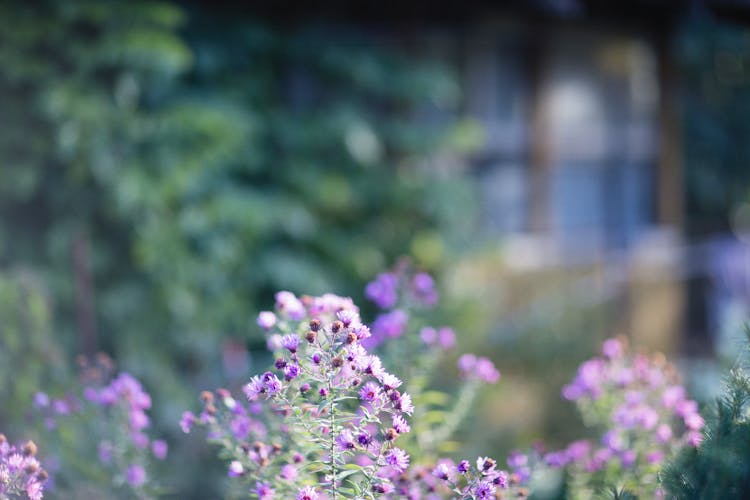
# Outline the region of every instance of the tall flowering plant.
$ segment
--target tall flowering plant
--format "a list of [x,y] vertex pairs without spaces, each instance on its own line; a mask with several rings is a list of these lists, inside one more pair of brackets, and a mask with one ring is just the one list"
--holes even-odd
[[[255,376],[243,387],[244,401],[234,397],[225,389],[202,393],[203,409],[198,415],[186,411],[181,422],[184,431],[189,432],[195,424],[206,427],[209,441],[220,445],[222,457],[228,461],[227,475],[244,484],[243,488],[254,498],[295,498],[302,500],[325,498],[494,498],[496,491],[510,488],[511,479],[490,457],[480,457],[474,462],[437,459],[424,464],[415,462],[403,445],[411,431],[415,406],[404,380],[386,369],[382,358],[371,351],[386,340],[401,337],[393,325],[400,321],[376,319],[372,330],[362,322],[358,309],[350,299],[328,294],[318,297],[298,297],[288,292],[278,292],[275,311],[261,312],[257,323],[268,332],[268,343],[276,358],[271,370]],[[472,374],[479,373],[496,380],[499,375],[489,361],[475,358],[463,360],[465,369]],[[425,285],[416,290],[428,302],[437,297],[430,282],[421,278]],[[377,295],[370,286],[367,295]],[[382,287],[380,293],[391,293]]]
[[[601,355],[581,363],[574,380],[563,388],[562,394],[565,399],[575,402],[586,424],[602,433],[598,441],[580,440],[570,444],[564,449],[545,453],[539,448],[536,454],[548,467],[565,468],[569,475],[569,489],[571,498],[588,498],[612,487],[628,490],[644,498],[659,498],[664,496],[658,476],[663,463],[675,456],[683,447],[696,447],[701,443],[704,421],[698,412],[698,404],[687,397],[686,390],[680,383],[676,369],[660,354],[650,356],[630,353],[625,338],[612,338],[603,343]],[[512,468],[522,474],[528,474],[533,458],[517,453],[513,457]]]
[[[151,421],[147,413],[151,406],[151,398],[136,378],[125,372],[113,376],[114,366],[106,355],[98,355],[94,359],[78,358],[82,369],[80,382],[61,397],[54,397],[42,392],[36,393],[33,403],[33,413],[39,422],[44,441],[50,447],[50,488],[64,495],[91,497],[101,495],[110,498],[134,498],[144,499],[156,497],[162,491],[147,471],[151,468],[153,459],[164,460],[167,454],[167,442],[158,439],[152,440],[147,433]],[[57,463],[65,464],[65,468],[58,471]]]

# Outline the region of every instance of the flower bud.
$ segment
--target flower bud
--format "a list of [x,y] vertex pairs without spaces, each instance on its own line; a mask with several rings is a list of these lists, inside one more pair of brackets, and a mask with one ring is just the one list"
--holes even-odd
[[37,452],[37,447],[33,441],[29,441],[23,445],[22,451],[25,456],[35,456]]

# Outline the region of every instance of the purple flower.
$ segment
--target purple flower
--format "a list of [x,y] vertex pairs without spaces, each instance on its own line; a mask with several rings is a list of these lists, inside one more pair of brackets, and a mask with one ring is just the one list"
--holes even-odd
[[622,343],[619,339],[613,338],[605,341],[602,346],[602,354],[609,359],[613,359],[621,357],[624,353],[624,348]]
[[446,327],[442,327],[438,332],[438,342],[441,348],[446,350],[451,349],[455,346],[456,340],[455,333],[452,328]]
[[146,479],[146,473],[144,469],[141,465],[137,464],[131,464],[128,468],[126,472],[126,480],[131,486],[136,488],[141,486],[145,483]]
[[385,372],[378,378],[383,385],[383,388],[387,391],[398,388],[402,385],[402,381],[394,375],[389,373]]
[[412,415],[414,408],[411,397],[408,393],[403,393],[398,401],[397,408],[408,415]]
[[283,336],[281,340],[281,345],[292,353],[296,353],[298,348],[299,342],[299,336],[292,334]]
[[149,425],[149,419],[147,415],[143,411],[139,410],[129,412],[129,422],[131,429],[139,430],[144,428]]
[[507,460],[508,466],[514,469],[526,466],[528,463],[528,455],[524,454],[517,450],[512,450],[508,456]]
[[684,418],[692,414],[697,413],[698,409],[696,402],[691,400],[683,400],[676,404],[675,413],[680,416]]
[[495,460],[489,457],[482,457],[478,457],[476,462],[477,468],[483,475],[488,475],[493,473],[495,469],[496,465]]
[[43,485],[39,482],[30,478],[26,485],[26,494],[29,500],[41,500],[43,497]]
[[355,369],[360,370],[364,370],[368,366],[369,362],[369,357],[364,347],[358,343],[356,343],[349,346],[347,350],[346,359],[354,365]]
[[189,433],[193,424],[194,424],[196,419],[194,414],[188,411],[184,411],[182,415],[180,422],[180,427],[184,433]]
[[436,330],[432,327],[425,327],[420,330],[420,338],[424,344],[429,345],[434,345],[437,341],[438,335]]
[[256,400],[259,395],[265,391],[263,381],[257,376],[253,376],[249,382],[244,385],[242,389],[248,400],[252,401]]
[[672,431],[669,425],[665,424],[658,425],[656,432],[656,439],[660,444],[664,444],[669,441],[672,437]]
[[664,453],[658,449],[647,454],[646,459],[646,461],[650,464],[659,464],[663,461],[664,457]]
[[507,489],[509,484],[509,480],[507,472],[500,470],[493,480],[493,483],[502,489]]
[[336,443],[339,449],[343,451],[352,450],[355,446],[354,441],[354,437],[349,429],[344,429],[336,438]]
[[297,469],[294,465],[290,464],[286,464],[281,467],[279,474],[281,478],[289,481],[293,481],[297,479],[298,475]]
[[168,447],[167,443],[163,440],[155,440],[152,442],[151,449],[153,454],[156,458],[160,460],[164,460],[168,453]]
[[591,448],[591,444],[586,440],[579,440],[569,444],[565,451],[566,456],[568,460],[574,462],[578,462],[582,460],[589,455]]
[[228,473],[228,477],[238,477],[244,474],[244,468],[240,462],[235,460],[229,464]]
[[400,434],[408,433],[411,429],[405,419],[400,415],[393,415],[392,420],[393,428]]
[[357,313],[351,310],[345,309],[337,312],[336,317],[342,322],[345,327],[349,327],[353,323],[359,323],[359,317]]
[[375,278],[377,279],[367,284],[365,291],[365,296],[372,301],[376,303],[376,305],[382,309],[389,309],[395,306],[398,299],[397,291],[398,283],[398,279],[393,273],[382,273]]
[[297,496],[297,500],[318,500],[319,497],[318,494],[312,486],[306,486],[300,490]]
[[384,368],[382,367],[382,363],[379,357],[374,355],[370,355],[369,360],[364,372],[370,374],[379,379],[385,372]]
[[638,408],[637,419],[639,423],[644,429],[649,430],[653,429],[658,424],[659,420],[659,414],[652,408],[648,406],[643,406]]
[[277,351],[282,348],[281,339],[282,341],[282,336],[278,334],[271,334],[267,339],[266,343],[268,351]]
[[458,358],[457,365],[462,374],[466,376],[470,374],[473,370],[475,368],[477,359],[475,355],[466,353]]
[[685,399],[685,389],[681,386],[670,386],[665,389],[662,395],[662,405],[666,408],[670,409],[674,408]]
[[544,456],[544,460],[547,465],[551,467],[556,468],[564,467],[568,462],[568,457],[566,453],[562,451],[557,451],[548,453]]
[[274,498],[275,492],[271,487],[269,483],[265,482],[256,482],[256,486],[254,491],[258,496],[259,500],[270,500]]
[[701,432],[693,431],[689,431],[687,434],[687,440],[686,440],[689,445],[694,447],[698,447],[703,440],[703,435]]
[[361,446],[366,447],[372,443],[372,438],[368,432],[366,431],[361,431],[357,436],[357,441]]
[[407,468],[409,464],[409,458],[408,454],[399,448],[394,447],[387,451],[384,457],[385,459],[385,464],[391,467],[399,473],[403,473]]
[[625,442],[623,438],[620,433],[615,430],[610,430],[603,435],[601,440],[604,445],[609,449],[614,452],[619,452],[624,450],[626,446]]
[[289,364],[284,367],[283,372],[284,372],[285,380],[289,381],[295,379],[299,374],[299,366],[295,364]]
[[477,377],[481,380],[488,383],[494,383],[498,381],[500,377],[500,374],[493,364],[487,357],[481,357],[477,359],[475,370]]
[[34,396],[34,403],[33,403],[36,408],[45,408],[50,405],[50,400],[47,394],[43,392],[37,392]]
[[628,468],[633,466],[635,464],[637,457],[637,453],[633,450],[629,449],[624,451],[623,451],[620,457],[621,462],[623,466]]
[[259,313],[257,320],[257,324],[262,328],[266,330],[270,330],[275,325],[277,320],[276,316],[273,312],[267,311],[263,311]]
[[282,313],[287,315],[290,319],[297,321],[301,320],[305,317],[306,313],[305,307],[293,293],[286,291],[281,291],[276,294],[276,309]]
[[421,272],[414,275],[411,282],[412,288],[412,292],[415,298],[421,305],[429,307],[436,305],[438,298],[438,294],[435,288],[434,281],[430,275],[423,272]]
[[702,429],[705,423],[704,419],[697,413],[693,413],[685,416],[684,421],[686,427],[692,431],[698,431]]
[[462,474],[463,474],[467,473],[470,469],[470,465],[468,461],[466,460],[461,460],[458,465],[457,467],[457,471]]
[[435,468],[432,473],[434,477],[444,480],[448,480],[450,477],[450,471],[448,467],[445,463],[439,463]]
[[57,399],[59,400],[54,400],[52,404],[52,408],[55,414],[60,415],[66,415],[70,414],[71,410],[70,405],[64,400]]
[[262,377],[263,387],[265,391],[269,396],[278,393],[281,389],[282,385],[280,380],[278,379],[276,375],[270,372],[265,372]]
[[478,500],[487,500],[493,498],[496,490],[496,487],[491,482],[485,481],[481,481],[473,488],[473,493],[474,497]]
[[373,336],[369,340],[371,344],[377,341],[376,345],[386,339],[391,338],[398,338],[403,334],[409,319],[408,315],[404,310],[397,309],[387,313],[379,314],[372,325],[372,332]]
[[352,324],[351,331],[356,334],[359,340],[364,340],[370,338],[372,334],[368,326],[361,324],[353,325]]
[[364,384],[361,388],[359,392],[361,401],[372,402],[378,399],[382,396],[382,391],[380,387],[377,383],[371,381]]

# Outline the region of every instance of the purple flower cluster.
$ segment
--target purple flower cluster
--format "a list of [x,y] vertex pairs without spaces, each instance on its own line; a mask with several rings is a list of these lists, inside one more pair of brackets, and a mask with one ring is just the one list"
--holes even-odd
[[489,359],[485,357],[478,357],[473,354],[464,354],[457,360],[457,365],[462,376],[468,379],[473,379],[489,383],[496,383],[500,378],[500,373]]
[[408,314],[404,311],[400,309],[396,309],[392,311],[378,315],[372,325],[372,336],[364,344],[371,349],[389,339],[394,339],[402,336],[405,331],[408,324],[409,318]]
[[[403,261],[397,265],[393,271],[380,274],[366,286],[365,293],[366,297],[375,303],[383,312],[377,316],[372,325],[372,337],[363,343],[368,349],[373,349],[385,341],[401,337],[406,330],[410,317],[408,310],[416,308],[428,308],[433,307],[437,304],[438,296],[433,278],[428,273],[411,271],[408,262]],[[450,328],[446,327],[436,330],[430,327],[424,327],[420,333],[420,337],[424,344],[448,350],[455,345],[455,334]]]
[[379,275],[371,282],[367,284],[365,291],[365,296],[377,305],[380,309],[391,309],[398,303],[398,294],[399,280],[398,276],[393,273],[387,272]]
[[449,459],[440,459],[431,467],[418,466],[413,468],[393,481],[394,489],[385,497],[391,499],[401,498],[420,499],[436,499],[450,497],[464,499],[494,499],[502,491],[506,491],[502,498],[525,498],[529,492],[518,484],[517,480],[510,475],[506,471],[497,469],[495,460],[488,457],[478,457],[474,465],[467,460],[462,460],[457,464]]
[[[318,297],[297,297],[289,292],[280,292],[276,297],[276,310],[262,312],[257,321],[269,333],[269,344],[276,357],[272,370],[253,377],[242,388],[246,401],[236,401],[226,389],[202,393],[203,410],[197,415],[185,411],[179,425],[188,433],[194,425],[207,426],[209,440],[223,446],[231,442],[228,476],[247,480],[254,495],[259,498],[279,498],[318,499],[320,494],[315,487],[294,485],[308,477],[327,490],[341,487],[342,481],[338,476],[346,464],[356,464],[363,472],[359,476],[371,493],[393,490],[393,480],[406,472],[410,463],[409,455],[397,445],[398,437],[411,431],[407,418],[414,410],[411,396],[402,390],[402,380],[385,370],[379,357],[369,353],[362,343],[371,337],[370,329],[361,322],[358,309],[350,299],[328,294]],[[324,464],[322,477],[310,477],[310,472],[320,468]],[[267,428],[274,427],[273,435]]]
[[439,297],[434,280],[430,275],[424,272],[412,272],[408,263],[403,261],[397,265],[393,271],[380,274],[371,282],[366,285],[365,296],[383,310],[394,309],[400,302],[405,307],[409,306],[413,307],[430,308],[437,304]]
[[21,446],[10,445],[4,434],[0,434],[0,498],[27,498],[31,500],[38,500],[42,498],[44,486],[48,476],[36,457],[37,447],[31,440]]
[[152,405],[151,397],[136,378],[127,373],[121,373],[107,382],[108,377],[113,368],[112,362],[105,355],[97,355],[93,362],[83,358],[78,361],[82,367],[81,380],[84,385],[79,396],[71,393],[60,399],[55,399],[40,391],[34,398],[34,406],[44,419],[47,428],[51,430],[64,423],[71,426],[82,425],[77,416],[95,414],[98,421],[103,422],[105,431],[91,433],[89,429],[80,428],[76,431],[91,439],[96,439],[99,461],[103,465],[114,468],[117,475],[121,476],[133,489],[142,489],[148,480],[144,465],[149,454],[160,460],[164,460],[168,453],[168,444],[162,440],[151,440],[145,431],[150,425],[150,419],[146,412]]
[[[146,411],[151,408],[151,397],[143,388],[139,381],[127,373],[121,373],[107,385],[99,388],[93,387],[84,388],[84,396],[88,401],[104,408],[118,407],[124,410],[127,415],[127,431],[132,443],[138,449],[147,449],[151,443],[144,431],[151,423]],[[161,459],[165,457],[165,444],[162,440],[156,446]]]
[[582,363],[574,380],[562,390],[563,398],[575,401],[587,420],[606,429],[597,445],[588,441],[575,441],[564,449],[545,454],[544,459],[549,466],[556,467],[571,466],[586,473],[593,473],[607,469],[640,474],[641,469],[651,474],[657,466],[683,446],[699,446],[704,420],[698,413],[697,404],[686,397],[686,391],[679,383],[676,370],[659,354],[650,357],[642,354],[629,355],[624,338],[607,339],[602,348],[602,355]]
[[[283,338],[281,356],[274,366],[285,375],[281,390],[268,390],[268,396],[290,412],[288,405],[294,396],[312,421],[325,413],[332,414],[335,410],[343,417],[350,411],[351,418],[342,418],[341,423],[334,422],[320,430],[319,439],[333,439],[334,450],[341,453],[332,459],[334,468],[347,461],[355,460],[370,470],[371,488],[373,492],[386,488],[392,478],[403,473],[409,465],[409,456],[394,444],[400,435],[409,432],[410,427],[404,417],[411,414],[414,408],[409,394],[400,392],[402,381],[384,369],[379,357],[369,354],[363,344],[370,336],[370,331],[361,321],[357,310],[349,299],[327,296],[326,301],[319,298],[305,298],[302,302],[309,305],[303,334],[299,338],[290,333]],[[356,395],[360,407],[336,408],[335,400],[350,394]],[[244,389],[250,400],[260,394],[258,383],[255,377]],[[292,373],[305,373],[307,382],[300,384],[295,376],[288,376],[290,366],[298,367]],[[259,380],[273,380],[268,372]],[[307,387],[312,382],[319,390],[314,391]]]
[[442,327],[438,329],[431,327],[425,327],[420,330],[420,338],[425,345],[430,346],[437,346],[445,350],[451,349],[455,346],[456,338],[454,330],[449,327]]

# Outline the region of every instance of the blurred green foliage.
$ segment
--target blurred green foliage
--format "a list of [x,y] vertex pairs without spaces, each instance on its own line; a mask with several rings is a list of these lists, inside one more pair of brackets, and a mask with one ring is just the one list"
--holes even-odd
[[750,133],[750,124],[746,118],[750,112],[750,71],[747,64],[750,51],[750,38],[746,27],[725,23],[697,13],[685,20],[676,39],[676,52],[680,74],[682,145],[685,177],[686,227],[688,234],[698,237],[728,231],[732,210],[740,203],[747,201],[750,182],[750,150],[747,146],[747,138]]
[[[271,303],[274,290],[289,289],[298,293],[334,292],[360,298],[364,282],[402,253],[412,252],[422,267],[435,269],[465,237],[473,212],[472,192],[453,164],[436,159],[464,143],[466,124],[454,127],[442,118],[461,104],[457,84],[442,64],[412,57],[397,42],[385,43],[371,32],[317,24],[278,27],[240,11],[214,9],[199,3],[73,1],[9,2],[0,3],[0,115],[5,126],[0,129],[0,211],[0,269],[30,268],[51,303],[52,331],[69,355],[101,349],[113,354],[120,366],[140,376],[154,396],[157,421],[172,427],[197,390],[227,382],[220,359],[226,339],[239,339],[252,350],[262,342],[253,323],[256,312]],[[0,420],[18,418],[41,374],[24,372],[4,395]],[[12,344],[6,352],[18,362],[44,359],[36,348],[16,351]],[[20,323],[16,329],[4,326],[0,341],[11,344],[30,330]],[[16,313],[11,299],[2,311],[3,324]],[[24,305],[35,315],[36,302],[30,298]],[[3,283],[0,293],[17,293]],[[1,371],[16,365],[2,363]]]
[[31,274],[18,272],[11,274],[0,274],[0,380],[4,381],[0,386],[0,429],[11,436],[22,435],[24,418],[28,411],[33,394],[39,390],[39,384],[54,386],[66,379],[68,372],[64,359],[53,335],[47,298],[41,286]]

